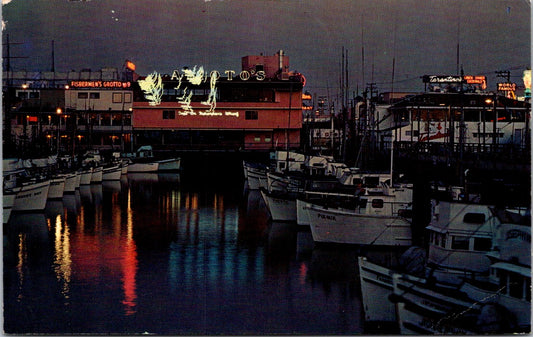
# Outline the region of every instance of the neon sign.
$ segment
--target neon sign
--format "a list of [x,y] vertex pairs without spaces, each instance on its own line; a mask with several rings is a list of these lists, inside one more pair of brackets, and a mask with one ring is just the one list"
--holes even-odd
[[486,81],[486,77],[484,76],[479,76],[465,75],[464,78],[467,84],[481,84],[481,89],[486,89],[487,86]]
[[498,87],[498,91],[513,91],[513,93],[516,89],[516,84],[514,83],[497,83]]
[[155,106],[160,104],[163,92],[163,85],[161,77],[157,72],[148,75],[145,80],[139,80],[138,82],[141,89],[145,94],[145,98],[149,101],[149,105]]
[[119,88],[124,89],[132,87],[130,82],[114,81],[70,81],[70,85],[69,86],[73,88],[111,88],[115,89]]

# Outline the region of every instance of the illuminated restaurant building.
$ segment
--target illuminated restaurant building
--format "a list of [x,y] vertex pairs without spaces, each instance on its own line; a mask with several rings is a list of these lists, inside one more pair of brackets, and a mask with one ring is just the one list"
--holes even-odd
[[4,72],[3,80],[4,90],[4,151],[13,156],[25,155],[47,155],[59,153],[73,154],[79,150],[94,149],[119,150],[128,144],[131,134],[131,110],[133,98],[132,81],[124,81],[124,75],[132,72],[121,72],[116,68],[105,68],[95,71],[86,68],[80,71],[58,72],[40,72],[12,71]]
[[168,150],[269,150],[279,148],[298,148],[300,144],[300,133],[302,125],[302,91],[305,81],[303,75],[289,70],[289,58],[281,51],[272,56],[246,56],[242,58],[242,70],[205,70],[200,66],[175,70],[169,75],[151,74],[138,80],[134,85],[133,117],[132,121],[134,146],[147,145]]

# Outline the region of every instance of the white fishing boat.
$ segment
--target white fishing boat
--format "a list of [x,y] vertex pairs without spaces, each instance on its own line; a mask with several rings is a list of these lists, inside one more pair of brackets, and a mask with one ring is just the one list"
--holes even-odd
[[91,182],[93,168],[84,168],[79,172],[80,176],[80,185],[89,185]]
[[529,211],[525,216],[508,210],[498,209],[496,215],[500,221],[497,227],[497,234],[494,240],[494,248],[486,255],[491,259],[490,274],[488,280],[466,279],[460,289],[476,302],[491,303],[505,308],[512,314],[514,330],[510,332],[521,333],[531,333],[531,219]]
[[158,169],[159,172],[178,171],[180,170],[181,166],[181,160],[178,156],[178,158],[174,158],[159,160],[155,162],[159,164]]
[[50,185],[48,193],[48,199],[60,199],[63,197],[66,179],[66,177],[64,176],[60,176],[50,179]]
[[[424,277],[425,273],[426,253],[424,248],[413,246],[408,249],[402,254],[398,260],[394,262],[390,261],[382,265],[372,259],[365,256],[358,256],[358,263],[359,273],[361,288],[362,302],[365,315],[365,322],[377,326],[396,324],[396,311],[395,304],[388,299],[393,292],[393,275],[397,273],[406,273],[418,277]],[[383,263],[382,258],[379,262]]]
[[90,184],[97,184],[102,182],[103,176],[103,168],[100,166],[96,166],[98,167],[93,167],[93,168],[91,176]]
[[396,322],[396,312],[395,305],[389,299],[389,295],[392,294],[393,288],[392,277],[395,272],[388,268],[372,263],[366,259],[366,257],[358,256],[358,263],[361,285],[362,302],[365,316],[365,322]]
[[405,274],[393,274],[393,294],[390,298],[396,305],[396,310],[399,329],[401,334],[454,334],[467,335],[479,333],[481,328],[476,323],[481,313],[482,305],[473,301],[456,289],[439,287],[424,278],[420,278]]
[[127,172],[130,173],[157,172],[162,171],[177,171],[181,169],[181,158],[174,158],[156,159],[153,153],[152,147],[148,145],[144,146],[141,146],[135,153],[127,155],[127,158],[131,161],[128,166]]
[[412,245],[411,222],[412,190],[410,186],[394,187],[383,185],[382,193],[367,193],[360,198],[355,209],[333,208],[304,201],[304,205],[310,225],[311,231],[315,242],[386,246],[408,246]]
[[487,255],[493,245],[494,232],[501,221],[494,215],[492,206],[480,204],[449,201],[438,201],[432,200],[432,219],[427,229],[429,238],[428,259],[427,263],[428,273],[438,281],[444,283],[459,284],[466,278],[487,279],[491,262]]
[[127,172],[130,173],[155,173],[158,171],[159,167],[159,163],[153,162],[133,162],[128,165]]
[[109,181],[120,180],[122,170],[120,165],[117,165],[119,164],[108,167],[104,167],[103,169],[102,176],[102,180],[105,181]]
[[71,172],[73,173],[64,174],[65,179],[64,194],[70,193],[74,193],[77,187],[79,187],[79,181],[81,178],[79,172]]
[[16,193],[15,200],[13,206],[12,211],[40,211],[44,210],[48,196],[48,193],[50,185],[50,180],[43,181],[34,181],[26,182],[21,185],[13,188],[12,191]]

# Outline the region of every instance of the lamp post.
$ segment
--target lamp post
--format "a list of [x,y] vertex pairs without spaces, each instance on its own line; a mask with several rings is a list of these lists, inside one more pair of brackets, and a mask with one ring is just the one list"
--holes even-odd
[[62,109],[58,107],[56,110],[56,114],[58,115],[59,122],[58,120],[57,138],[57,155],[59,155],[60,141],[60,137],[61,119]]

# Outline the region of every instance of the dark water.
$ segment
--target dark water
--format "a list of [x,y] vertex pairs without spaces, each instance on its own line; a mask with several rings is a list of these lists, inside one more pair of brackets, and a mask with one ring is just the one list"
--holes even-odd
[[245,190],[240,171],[231,176],[183,172],[179,174],[131,174],[117,182],[82,187],[75,195],[65,195],[62,201],[48,202],[45,212],[40,214],[12,214],[9,224],[4,225],[4,332],[9,333],[110,333],[133,334],[143,333],[166,334],[356,334],[364,332],[355,248],[314,246],[310,232],[299,229],[295,224],[271,223],[259,192]]

